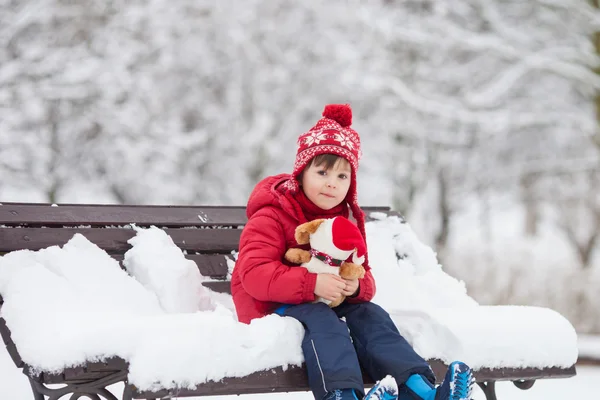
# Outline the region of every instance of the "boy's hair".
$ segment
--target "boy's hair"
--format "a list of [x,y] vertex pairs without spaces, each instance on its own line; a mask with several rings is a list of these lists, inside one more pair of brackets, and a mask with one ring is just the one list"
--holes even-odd
[[349,162],[343,157],[333,154],[319,154],[310,160],[304,169],[298,174],[296,179],[301,182],[303,177],[304,171],[308,168],[313,165],[319,166],[323,165],[326,170],[332,169],[339,160],[343,160],[349,164]]

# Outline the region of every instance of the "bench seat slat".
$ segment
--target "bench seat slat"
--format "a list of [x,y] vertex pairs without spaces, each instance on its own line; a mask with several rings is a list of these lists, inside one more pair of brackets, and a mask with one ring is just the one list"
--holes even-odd
[[533,380],[547,378],[563,378],[575,376],[576,372],[575,365],[568,368],[551,367],[545,368],[503,368],[493,369],[485,368],[475,371],[474,374],[477,381],[486,381],[495,380],[493,381]]
[[[110,228],[61,228],[57,229],[49,228],[0,228],[0,252],[8,252],[22,249],[37,250],[55,245],[63,245],[77,233],[83,234],[89,240],[108,252],[122,253],[132,247],[126,242],[136,234],[132,229]],[[207,252],[228,252],[232,249],[237,249],[241,233],[241,229],[164,229],[173,240],[177,246],[188,251]]]
[[[172,396],[188,397],[192,396],[246,394],[270,392],[281,392],[304,391],[309,389],[305,368],[294,366],[284,371],[281,367],[268,371],[260,371],[241,378],[225,378],[218,382],[207,382],[193,389],[163,390],[157,392],[141,391],[132,386],[133,399],[159,398]],[[474,372],[475,377],[478,382],[531,380],[541,378],[557,377],[565,378],[575,375],[575,366],[568,368],[550,368],[536,369],[532,368],[516,369],[482,369]],[[442,383],[447,367],[444,363],[438,360],[428,360],[436,376],[437,383]],[[364,374],[363,378],[366,385],[372,385],[374,381]]]
[[[176,395],[182,396],[203,395],[259,393],[264,391],[265,387],[273,388],[273,392],[308,390],[307,374],[304,367],[291,366],[285,371],[280,367],[267,371],[259,371],[245,377],[235,378],[225,378],[218,382],[207,382],[194,389],[162,390],[158,392],[139,391],[133,387],[134,398],[157,398]],[[127,363],[119,357],[113,357],[103,362],[91,362],[83,366],[66,368],[62,373],[56,374],[43,373],[39,378],[43,383],[50,384],[70,382],[71,383],[89,381],[102,376],[127,369]],[[575,376],[575,366],[568,368],[551,367],[547,368],[511,368],[493,369],[485,368],[473,371],[477,382],[500,381],[532,380],[546,378],[563,378]],[[441,360],[428,360],[437,378],[437,383],[441,383],[446,371],[447,367]],[[362,374],[365,384],[372,384],[373,382],[368,375]]]
[[218,382],[211,381],[203,384],[193,389],[189,389],[161,390],[157,392],[143,391],[138,391],[134,386],[132,391],[134,399],[146,399],[196,396],[241,394],[286,392],[303,391],[308,389],[308,384],[306,370],[300,367],[293,366],[284,371],[281,366],[269,371],[259,371],[245,377],[235,378],[225,378]]

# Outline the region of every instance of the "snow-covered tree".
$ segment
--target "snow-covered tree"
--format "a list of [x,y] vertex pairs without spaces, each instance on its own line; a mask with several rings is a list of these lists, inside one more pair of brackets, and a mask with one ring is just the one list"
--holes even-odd
[[[188,204],[244,204],[255,182],[265,175],[291,171],[298,135],[313,126],[325,103],[351,103],[354,111],[353,127],[361,134],[364,155],[361,161],[359,194],[362,205],[389,205],[405,213],[419,234],[471,286],[477,279],[460,268],[468,265],[456,247],[465,220],[475,214],[482,241],[492,246],[493,236],[504,229],[497,218],[505,209],[522,213],[519,232],[532,241],[551,228],[568,247],[572,258],[562,263],[587,265],[590,272],[598,261],[598,171],[600,148],[592,145],[599,132],[595,109],[600,78],[598,74],[599,12],[595,0],[463,0],[299,1],[118,0],[50,1],[0,0],[0,200]],[[566,304],[593,304],[593,296],[584,302],[573,297],[563,299]],[[494,267],[487,254],[472,263]],[[582,280],[581,291],[590,291],[592,279]],[[519,298],[517,289],[502,293]]]

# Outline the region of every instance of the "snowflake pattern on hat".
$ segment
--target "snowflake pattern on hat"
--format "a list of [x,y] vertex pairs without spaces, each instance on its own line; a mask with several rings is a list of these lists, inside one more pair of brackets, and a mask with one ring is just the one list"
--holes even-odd
[[327,105],[323,113],[323,118],[318,121],[315,126],[298,138],[296,159],[292,176],[297,177],[310,161],[314,157],[321,154],[334,154],[345,158],[351,165],[353,169],[353,173],[356,173],[360,159],[362,155],[361,149],[360,138],[357,132],[350,127],[352,116],[352,112],[349,105],[346,104],[342,105]]

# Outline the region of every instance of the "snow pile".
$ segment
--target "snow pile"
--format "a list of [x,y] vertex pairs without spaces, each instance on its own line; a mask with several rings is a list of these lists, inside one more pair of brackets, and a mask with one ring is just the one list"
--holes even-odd
[[[65,367],[116,355],[130,361],[130,381],[142,389],[150,389],[155,385],[166,387],[185,387],[211,379],[218,380],[226,376],[245,376],[257,370],[269,369],[277,366],[300,365],[303,360],[301,349],[303,330],[301,324],[290,318],[270,316],[248,325],[238,323],[228,305],[217,304],[219,296],[209,302],[215,306],[215,311],[173,312],[175,308],[199,309],[188,293],[178,294],[178,290],[195,289],[198,281],[181,260],[181,251],[157,228],[138,231],[131,253],[125,255],[129,265],[144,284],[133,278],[120,268],[116,261],[81,235],[77,234],[62,248],[55,246],[37,252],[19,251],[0,257],[0,292],[5,302],[1,309],[1,316],[6,320],[23,360],[40,371],[59,371]],[[182,281],[191,276],[194,281],[187,285]],[[167,265],[174,266],[170,277]],[[143,261],[149,261],[145,268],[141,266]]]
[[[132,276],[121,270],[117,262],[81,235],[75,235],[63,248],[51,247],[37,252],[19,251],[0,257],[0,293],[6,302],[1,310],[24,361],[40,370],[55,371],[92,360],[115,355],[130,361],[130,381],[143,390],[155,387],[189,387],[207,380],[218,380],[226,376],[243,376],[259,370],[302,364],[301,342],[304,328],[296,320],[271,315],[244,326],[236,321],[230,296],[214,293],[201,286],[203,278],[161,229],[136,229],[137,235],[130,242],[133,247],[125,256],[125,263]],[[418,240],[408,225],[396,218],[379,215],[381,220],[367,223],[370,263],[379,288],[374,301],[388,310],[401,332],[423,357],[440,359],[447,362],[459,359],[475,367],[518,367],[571,366],[577,358],[577,340],[574,329],[563,317],[551,310],[531,307],[482,307],[467,295],[464,284],[447,275],[438,264],[434,252]]]
[[142,229],[133,227],[137,234],[128,241],[133,247],[125,254],[124,265],[131,276],[135,277],[146,288],[157,295],[159,302],[164,310],[169,313],[184,313],[205,310],[213,310],[215,306],[209,294],[209,290],[202,285],[203,278],[194,261],[186,259],[184,255],[165,231],[158,229]]
[[[434,252],[418,240],[408,224],[403,224],[394,216],[367,225],[367,232],[370,261],[378,287],[378,291],[373,301],[385,308],[390,314],[400,331],[422,357],[429,359],[436,358],[448,363],[454,360],[462,360],[474,368],[529,367],[571,367],[577,360],[577,336],[573,327],[564,317],[552,310],[544,308],[516,306],[480,306],[467,295],[465,285],[445,273],[437,262]],[[393,268],[390,261],[396,253],[400,258]]]

